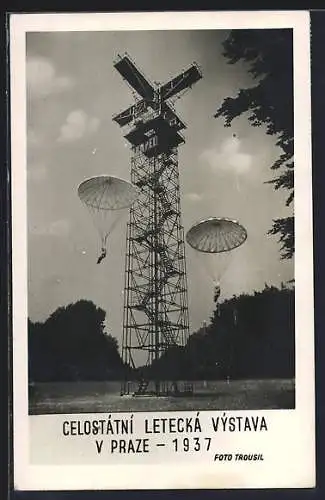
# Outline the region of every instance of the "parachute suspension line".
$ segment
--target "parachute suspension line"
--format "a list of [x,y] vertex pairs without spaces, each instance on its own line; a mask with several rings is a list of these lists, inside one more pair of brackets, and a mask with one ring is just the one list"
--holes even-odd
[[101,237],[102,249],[102,250],[107,249],[105,250],[109,249],[107,247],[107,242],[108,234],[107,234]]
[[217,265],[219,269],[219,274],[218,272],[217,278],[214,282],[215,287],[216,286],[220,286],[221,278],[223,278],[227,272],[231,262],[233,259],[233,254],[230,252],[224,252],[221,254],[217,254],[213,256],[217,260],[221,260],[221,262],[219,266]]
[[194,252],[195,258],[199,265],[198,267],[202,268],[205,272],[206,276],[213,286],[220,286],[223,277],[226,273],[230,265],[232,259],[232,255],[228,252],[218,253],[204,253]]
[[[107,250],[107,241],[108,233],[106,234],[101,235],[101,241],[102,239],[101,245],[101,249],[102,251]],[[99,199],[97,207],[97,211],[101,210],[100,209],[100,203],[101,203],[104,196],[105,192],[107,188],[107,184],[106,186],[104,183],[103,188],[101,195],[99,192],[98,200]],[[95,199],[96,201],[96,198]]]
[[102,239],[104,247],[107,249],[107,240],[108,238],[125,214],[126,209],[122,210],[106,210],[106,212],[120,212],[116,215],[117,214],[113,214],[115,215],[113,222],[109,225],[109,229],[103,234]]

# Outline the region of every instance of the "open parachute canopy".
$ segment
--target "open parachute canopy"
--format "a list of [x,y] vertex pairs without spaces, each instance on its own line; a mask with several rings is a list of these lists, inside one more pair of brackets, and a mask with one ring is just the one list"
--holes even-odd
[[229,264],[232,251],[243,244],[247,238],[247,233],[245,228],[235,220],[224,218],[211,217],[195,224],[190,228],[186,235],[186,241],[196,252],[196,256],[203,256],[200,259],[208,275],[212,280],[215,285],[219,284],[221,278]]
[[230,219],[224,218],[211,217],[195,224],[188,232],[186,236],[186,239],[190,246],[196,250],[201,252],[212,253],[216,253],[229,251],[241,245],[247,239],[247,233],[244,227],[242,226],[236,221]]
[[128,181],[112,176],[102,175],[87,179],[80,184],[78,188],[78,196],[90,213],[93,219],[95,225],[100,235],[102,247],[106,247],[108,237],[115,227],[121,218],[128,210],[132,205],[138,196],[138,188]]

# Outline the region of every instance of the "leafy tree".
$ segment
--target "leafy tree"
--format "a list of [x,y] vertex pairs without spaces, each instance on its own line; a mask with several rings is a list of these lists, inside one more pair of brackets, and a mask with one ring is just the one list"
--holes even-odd
[[[261,29],[259,30],[233,30],[224,43],[224,55],[230,64],[235,64],[242,60],[249,65],[248,71],[256,82],[251,88],[240,89],[236,97],[227,97],[217,111],[214,117],[224,117],[226,126],[230,126],[233,120],[244,113],[248,113],[248,119],[252,126],[258,126],[265,125],[267,133],[276,137],[276,143],[283,151],[271,167],[278,172],[278,176],[268,182],[273,184],[276,190],[285,188],[289,192],[286,203],[287,206],[291,205],[294,197],[294,164],[293,160],[294,148],[293,93],[293,60],[292,29]],[[282,258],[291,258],[294,253],[294,217],[287,217],[275,219],[269,233],[279,237]]]
[[265,288],[261,291],[255,291],[253,295],[243,294],[232,298],[223,302],[220,306],[219,316],[215,312],[211,320],[210,330],[217,344],[216,350],[220,363],[232,378],[294,378],[295,338],[294,319],[295,315],[294,298],[294,290],[282,285],[281,289],[265,284]]
[[123,370],[123,364],[119,354],[117,341],[111,334],[106,334],[104,325],[105,313],[101,308],[97,308],[91,301],[81,300],[73,304],[58,308],[44,323],[36,323],[28,322],[29,349],[29,375],[31,381],[101,380],[119,378]]
[[225,379],[229,376],[234,379],[294,378],[295,373],[295,338],[294,289],[290,288],[283,284],[280,289],[265,284],[265,288],[252,294],[244,294],[232,297],[219,305],[219,312],[215,311],[208,326],[200,329],[189,337],[187,344],[184,348],[176,348],[172,347],[158,360],[146,369],[147,376],[158,376],[163,379],[203,380],[214,379]]

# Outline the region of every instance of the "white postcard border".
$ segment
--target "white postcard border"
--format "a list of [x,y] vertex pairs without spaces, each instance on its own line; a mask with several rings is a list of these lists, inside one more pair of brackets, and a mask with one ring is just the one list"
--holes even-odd
[[[12,14],[10,22],[11,118],[12,209],[13,348],[14,454],[14,488],[29,490],[120,489],[214,488],[311,487],[315,482],[314,403],[314,355],[312,207],[311,160],[310,53],[309,13],[300,11],[271,11],[267,12],[220,12],[81,14]],[[213,462],[174,465],[165,463],[157,465],[34,466],[29,463],[29,424],[27,391],[27,276],[26,203],[26,126],[25,71],[26,57],[25,36],[27,31],[79,31],[116,30],[273,28],[288,27],[294,30],[295,210],[295,238],[296,244],[295,263],[296,317],[296,409],[257,412],[268,416],[270,422],[278,431],[276,435],[270,431],[269,440],[274,442],[272,447],[285,444],[291,452],[290,456],[281,457],[282,448],[277,459],[275,454],[266,468],[257,470],[255,465],[239,470],[232,467],[220,468]],[[208,416],[210,412],[200,412]]]

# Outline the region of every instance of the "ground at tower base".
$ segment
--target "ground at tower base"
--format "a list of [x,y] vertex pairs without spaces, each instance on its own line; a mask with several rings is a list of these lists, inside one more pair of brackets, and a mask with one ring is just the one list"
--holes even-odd
[[120,396],[121,382],[71,382],[37,383],[30,386],[29,411],[31,415],[70,413],[89,413],[139,411],[180,411],[203,410],[251,410],[274,409],[293,409],[295,405],[295,381],[291,379],[263,379],[265,380],[201,381],[193,382],[194,392],[192,396],[176,397]]

